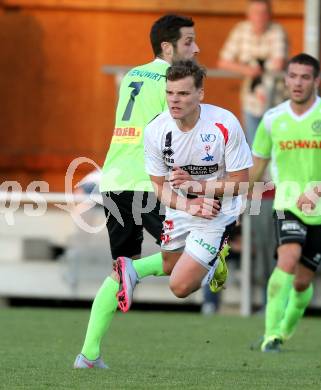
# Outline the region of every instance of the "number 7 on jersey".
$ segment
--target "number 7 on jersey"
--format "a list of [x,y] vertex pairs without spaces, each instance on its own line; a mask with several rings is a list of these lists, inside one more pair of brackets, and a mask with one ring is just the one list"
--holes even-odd
[[131,82],[128,87],[133,89],[130,95],[130,97],[123,115],[122,119],[123,121],[127,121],[130,120],[130,119],[135,101],[136,96],[140,93],[141,88],[143,84],[143,82]]

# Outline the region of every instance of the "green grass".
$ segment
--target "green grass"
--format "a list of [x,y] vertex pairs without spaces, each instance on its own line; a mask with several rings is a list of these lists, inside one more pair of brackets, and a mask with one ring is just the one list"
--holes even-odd
[[103,357],[110,366],[111,370],[75,370],[71,368],[76,355],[80,350],[89,314],[87,310],[25,309],[0,309],[0,389],[78,389],[253,389],[321,389],[321,363],[320,320],[313,318],[304,319],[295,337],[285,347],[281,354],[266,354],[249,350],[249,344],[262,332],[263,320],[261,316],[248,319],[237,317],[214,316],[209,318],[196,314],[180,313],[133,312],[126,314],[117,313],[103,348]]

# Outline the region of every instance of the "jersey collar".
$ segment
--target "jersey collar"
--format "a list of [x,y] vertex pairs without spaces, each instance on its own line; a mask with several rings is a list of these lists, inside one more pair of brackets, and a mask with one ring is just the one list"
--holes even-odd
[[153,62],[156,63],[161,63],[170,65],[170,63],[158,57],[156,57]]
[[287,105],[287,110],[290,116],[296,120],[297,121],[301,121],[305,119],[306,119],[306,117],[310,115],[310,114],[316,107],[320,102],[321,100],[319,96],[317,96],[315,101],[311,107],[303,114],[301,115],[297,115],[292,109],[290,105],[290,100],[288,100]]
[[197,129],[198,129],[202,120],[203,114],[204,116],[202,104],[200,104],[200,112],[199,117],[194,127],[191,129],[187,131],[182,131],[178,126],[175,120],[173,119],[174,122],[177,130],[183,134],[190,134],[194,132],[196,128]]

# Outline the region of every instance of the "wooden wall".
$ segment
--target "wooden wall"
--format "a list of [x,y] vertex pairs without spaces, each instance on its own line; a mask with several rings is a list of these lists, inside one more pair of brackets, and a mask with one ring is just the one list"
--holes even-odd
[[[196,22],[197,41],[201,49],[200,62],[210,68],[215,68],[219,50],[232,26],[243,18],[246,1],[238,0],[186,0],[183,6],[181,0],[11,0],[1,0],[0,6],[0,173],[2,180],[18,180],[25,187],[31,180],[48,180],[51,192],[64,190],[64,174],[69,163],[74,157],[87,156],[99,164],[103,163],[112,133],[117,92],[113,77],[101,73],[101,65],[134,65],[148,61],[153,57],[148,38],[151,24],[165,12],[178,12],[192,16]],[[303,22],[303,0],[280,0],[274,2],[275,19],[283,24],[291,39],[291,55],[302,50]],[[239,80],[207,79],[206,101],[229,108],[239,116],[240,112],[238,93]],[[80,177],[90,167],[85,165],[77,172]]]

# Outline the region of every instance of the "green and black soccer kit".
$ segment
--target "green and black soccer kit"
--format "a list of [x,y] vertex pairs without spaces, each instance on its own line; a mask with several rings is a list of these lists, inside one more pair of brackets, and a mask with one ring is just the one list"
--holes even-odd
[[289,243],[299,243],[302,247],[301,263],[315,272],[321,261],[321,201],[319,200],[314,210],[306,213],[297,208],[296,203],[301,194],[321,183],[321,100],[318,96],[310,110],[300,116],[296,115],[291,108],[289,100],[283,103],[265,114],[258,128],[253,147],[253,154],[262,158],[271,158],[271,171],[276,190],[274,203],[276,232],[278,245]]
[[143,237],[143,226],[159,243],[164,216],[164,212],[155,196],[151,181],[145,170],[144,157],[144,129],[149,122],[167,108],[165,87],[166,83],[165,74],[169,64],[161,59],[155,59],[153,62],[133,68],[126,75],[121,83],[119,94],[114,132],[102,171],[102,180],[100,186],[100,190],[103,196],[111,249],[113,260],[122,255],[130,257],[140,254]]

